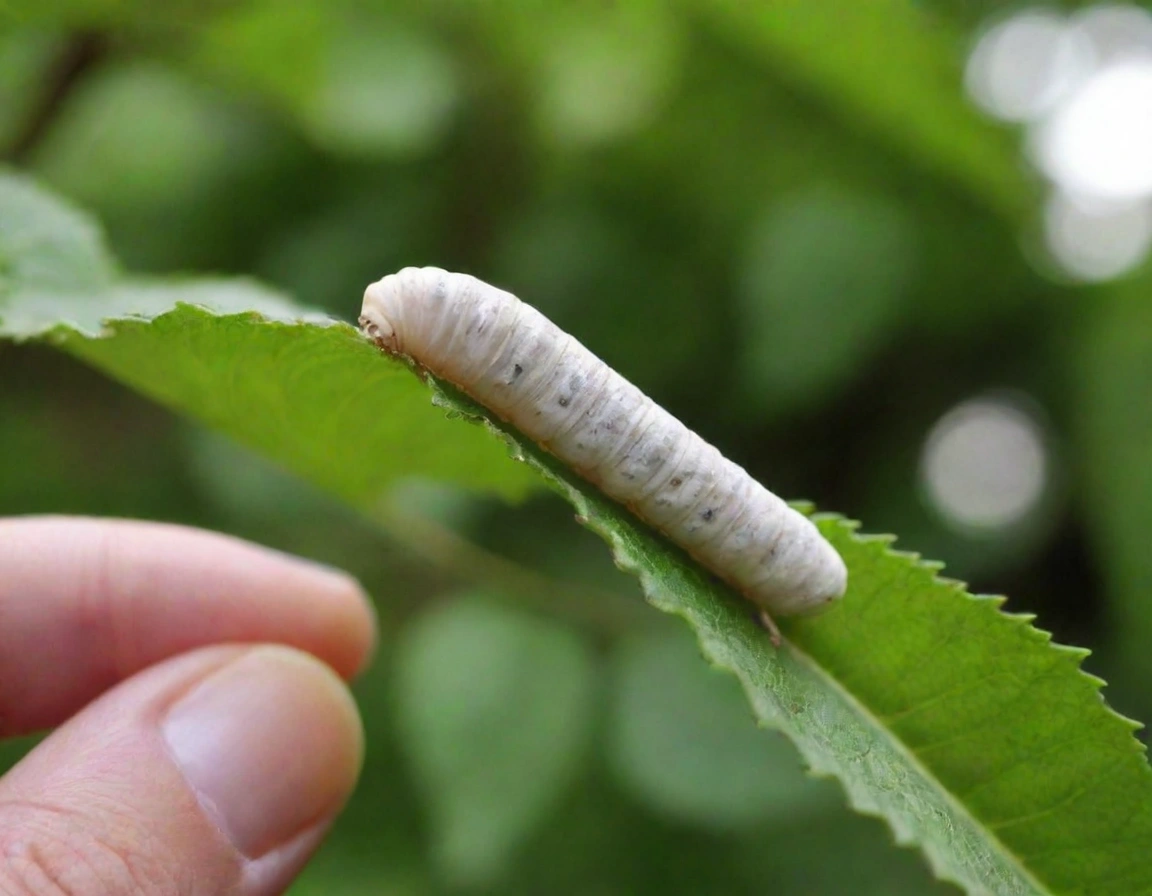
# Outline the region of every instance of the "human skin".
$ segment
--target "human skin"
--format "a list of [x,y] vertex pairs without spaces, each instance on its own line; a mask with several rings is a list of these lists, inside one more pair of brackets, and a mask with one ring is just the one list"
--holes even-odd
[[315,849],[355,785],[362,758],[362,728],[345,683],[367,664],[376,638],[373,612],[357,582],[343,573],[214,533],[163,524],[61,517],[0,518],[0,737],[56,729],[0,781],[0,893],[13,896],[60,894],[197,894],[261,896],[283,892]]

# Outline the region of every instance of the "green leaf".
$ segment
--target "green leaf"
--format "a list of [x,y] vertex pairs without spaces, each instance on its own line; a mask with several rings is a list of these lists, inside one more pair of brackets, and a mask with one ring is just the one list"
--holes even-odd
[[397,696],[400,730],[407,752],[429,802],[437,863],[450,881],[466,884],[490,883],[498,877],[513,852],[553,806],[572,779],[590,730],[594,667],[588,649],[574,634],[554,623],[520,614],[475,596],[436,609],[404,628],[397,656]]
[[735,40],[749,46],[855,126],[910,157],[915,163],[954,182],[988,207],[1016,222],[1023,219],[1031,205],[1015,151],[1007,135],[981,117],[963,95],[961,65],[966,47],[961,36],[949,33],[945,20],[933,17],[922,5],[896,0],[798,2],[748,3],[738,0],[699,0],[694,6]]
[[637,575],[651,604],[685,619],[697,634],[706,659],[738,677],[761,724],[786,733],[815,773],[839,778],[854,809],[885,818],[900,844],[919,846],[938,875],[978,894],[1090,893],[1094,896],[1152,893],[1152,869],[1146,861],[1146,846],[1152,842],[1152,772],[1133,733],[1138,725],[1114,712],[1100,699],[1100,681],[1078,668],[1087,651],[1051,644],[1049,635],[1030,626],[1030,617],[1001,613],[1002,599],[969,595],[960,583],[938,578],[939,566],[890,549],[891,537],[858,536],[855,523],[827,515],[817,518],[823,533],[846,559],[850,585],[842,604],[818,618],[784,620],[785,646],[775,650],[743,601],[705,574],[680,552],[534,445],[518,437],[450,387],[439,386],[439,403],[483,418],[575,506],[581,520],[610,543],[618,566]]
[[524,496],[536,482],[529,472],[509,463],[501,447],[476,428],[460,429],[427,408],[427,391],[400,365],[379,363],[379,353],[351,326],[296,305],[275,292],[247,280],[133,281],[119,278],[95,227],[83,216],[18,177],[0,175],[0,337],[49,340],[157,400],[197,417],[360,507],[371,508],[387,487],[400,478],[422,475],[513,498]]
[[[25,178],[0,173],[0,297],[5,303],[0,307],[9,335],[21,335],[21,330],[36,328],[38,315],[45,311],[37,302],[43,300],[54,303],[56,296],[77,293],[103,294],[116,276],[116,267],[109,256],[97,225],[84,214],[41,191]],[[18,315],[22,312],[32,316],[25,322]]]

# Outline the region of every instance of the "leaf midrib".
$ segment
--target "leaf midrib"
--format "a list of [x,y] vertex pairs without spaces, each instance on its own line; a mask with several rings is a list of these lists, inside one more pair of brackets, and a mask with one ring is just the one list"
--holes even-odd
[[[1031,872],[1017,855],[1000,838],[993,836],[991,824],[982,820],[948,788],[912,748],[880,722],[879,716],[850,691],[810,654],[792,641],[786,639],[784,645],[801,663],[824,682],[831,693],[846,704],[878,740],[882,740],[926,781],[960,818],[964,819],[974,830],[985,834],[984,838],[1024,882],[1039,894],[1051,892]],[[835,778],[840,784],[853,808],[884,820],[895,836],[896,832],[885,814],[871,812],[857,803],[839,775],[824,772],[821,776]],[[931,841],[921,840],[917,844],[931,863],[936,874],[943,879],[955,880],[940,867],[934,849],[929,846]],[[727,666],[722,666],[738,678],[745,688],[751,686],[739,672]],[[717,663],[716,659],[708,650],[710,662]],[[797,742],[802,751],[803,745]]]

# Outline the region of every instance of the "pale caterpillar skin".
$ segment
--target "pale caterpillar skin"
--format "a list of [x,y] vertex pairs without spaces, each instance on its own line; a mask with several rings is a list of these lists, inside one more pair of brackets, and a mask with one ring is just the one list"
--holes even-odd
[[690,553],[700,563],[772,615],[805,615],[819,612],[844,594],[848,574],[841,558],[810,520],[777,497],[530,305],[471,276],[437,269],[408,267],[368,286],[359,323],[367,335],[388,353],[405,357],[463,390]]

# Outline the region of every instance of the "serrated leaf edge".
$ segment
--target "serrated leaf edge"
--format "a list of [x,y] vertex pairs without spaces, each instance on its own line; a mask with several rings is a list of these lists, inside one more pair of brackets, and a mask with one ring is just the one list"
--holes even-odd
[[[682,612],[660,608],[651,577],[634,557],[631,548],[610,529],[601,527],[577,484],[571,483],[558,460],[555,468],[526,449],[520,435],[451,384],[425,373],[422,377],[433,390],[432,404],[443,409],[455,409],[464,417],[487,428],[507,446],[511,457],[533,468],[577,510],[576,521],[607,541],[616,566],[638,578],[647,601],[658,609],[680,617],[691,628],[704,658],[712,667],[734,676],[744,691],[759,726],[786,734],[785,728],[761,713],[754,695],[754,684],[739,669],[716,655],[690,618]],[[1120,713],[1106,703],[1101,692],[1106,681],[1081,669],[1080,662],[1092,652],[1085,648],[1052,642],[1052,634],[1031,624],[1036,614],[1004,612],[1005,595],[969,593],[966,583],[938,574],[944,564],[922,558],[920,553],[893,548],[897,535],[859,532],[861,522],[825,511],[813,514],[815,521],[833,521],[856,543],[877,546],[883,554],[930,575],[930,586],[942,587],[975,604],[992,604],[997,615],[1009,623],[1029,630],[1041,644],[1075,662],[1077,671],[1098,695],[1105,710],[1132,731],[1144,728],[1143,724]],[[857,713],[858,717],[902,756],[959,816],[969,822],[1018,874],[1021,881],[1038,893],[1051,892],[1002,841],[947,788],[903,741],[892,736],[873,713],[794,642],[785,640],[785,647]],[[869,806],[855,793],[849,781],[833,769],[823,766],[801,740],[791,738],[815,777],[834,779],[843,788],[848,806],[858,813],[883,820],[898,845],[918,849],[925,857],[936,877],[967,890],[970,884],[947,872],[948,862],[933,843],[904,830],[879,805]],[[1134,736],[1130,743],[1137,753],[1146,753],[1146,747]]]

